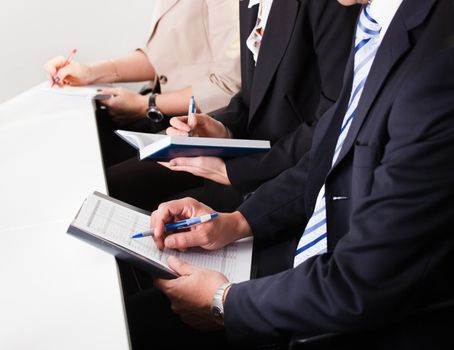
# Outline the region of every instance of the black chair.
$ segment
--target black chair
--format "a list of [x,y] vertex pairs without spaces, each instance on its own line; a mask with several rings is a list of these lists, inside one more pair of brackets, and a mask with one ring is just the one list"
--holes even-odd
[[[295,334],[291,337],[288,348],[290,350],[338,350],[364,348],[364,344],[367,344],[373,333],[372,331],[363,331],[365,332],[345,333],[328,333],[310,336],[307,335]],[[454,315],[454,299],[450,299],[445,301],[422,308],[414,312],[408,319],[410,323],[412,319],[416,319],[420,316],[426,316],[432,313],[434,318],[437,318],[439,313]],[[351,341],[355,337],[359,346],[352,346]],[[375,336],[382,331],[376,329]],[[448,334],[447,338],[451,338]],[[384,329],[383,332],[384,332],[388,329]],[[391,328],[394,325],[390,325]]]

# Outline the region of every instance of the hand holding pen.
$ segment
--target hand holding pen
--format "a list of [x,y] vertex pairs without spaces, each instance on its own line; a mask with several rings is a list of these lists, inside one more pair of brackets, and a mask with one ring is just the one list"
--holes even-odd
[[188,109],[188,115],[181,117],[174,117],[170,119],[170,126],[166,131],[168,135],[181,136],[215,137],[224,138],[230,138],[230,133],[224,125],[207,114],[196,114],[196,105],[194,96],[191,96]]
[[[172,223],[165,224],[165,232],[171,232],[182,228],[186,228],[206,222],[219,216],[216,212],[211,214],[208,214],[179,221]],[[137,233],[132,235],[131,238],[141,238],[150,236],[154,236],[155,230],[156,229],[152,228],[151,229]]]
[[51,86],[53,87],[55,84],[59,84],[60,83],[60,79],[57,75],[60,69],[61,69],[69,65],[72,61],[77,51],[78,50],[74,48],[69,55],[62,65],[57,68],[55,73],[56,74],[52,75],[52,82]]
[[191,231],[177,232],[167,235],[165,233],[165,224],[180,218],[189,218],[195,216],[202,216],[208,213],[214,213],[213,209],[198,201],[193,198],[188,197],[161,203],[158,208],[151,214],[151,227],[155,227],[154,236],[154,241],[159,249],[169,248],[183,250],[192,247],[200,247],[207,250],[213,250],[221,248],[241,238],[245,238],[243,228],[249,227],[246,225],[237,226],[238,221],[237,218],[241,216],[240,212],[228,213],[219,213],[215,220],[210,220],[202,224],[191,227]]

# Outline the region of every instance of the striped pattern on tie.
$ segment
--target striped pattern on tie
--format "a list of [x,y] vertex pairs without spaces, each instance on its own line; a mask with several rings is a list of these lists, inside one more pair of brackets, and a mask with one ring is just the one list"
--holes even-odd
[[[336,162],[348,133],[369,72],[373,62],[380,43],[379,33],[382,27],[369,15],[369,5],[364,7],[359,19],[356,31],[355,46],[354,69],[354,75],[351,94],[347,110],[343,120],[333,157],[332,164]],[[317,197],[316,204],[313,214],[309,220],[297,247],[294,260],[294,268],[310,257],[326,252],[327,248],[326,205],[325,194],[325,185],[323,185]]]

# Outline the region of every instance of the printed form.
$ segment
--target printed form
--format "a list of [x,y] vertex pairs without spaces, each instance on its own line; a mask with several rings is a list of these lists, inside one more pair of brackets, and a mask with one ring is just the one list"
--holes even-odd
[[171,249],[158,250],[151,236],[133,240],[130,235],[149,229],[150,217],[110,198],[106,196],[94,193],[87,198],[74,221],[72,225],[84,231],[121,246],[169,268],[166,262],[170,255],[176,256],[193,265],[222,272],[231,282],[240,282],[250,279],[252,252],[252,239],[244,239],[233,243],[219,250],[211,251],[200,248],[191,248],[184,252]]

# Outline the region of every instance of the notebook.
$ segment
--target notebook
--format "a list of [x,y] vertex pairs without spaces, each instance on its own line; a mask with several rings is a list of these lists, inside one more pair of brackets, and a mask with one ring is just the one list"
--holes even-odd
[[224,138],[191,137],[183,136],[172,136],[160,134],[142,133],[123,130],[115,130],[116,134],[138,150],[138,155],[140,160],[148,159],[151,160],[164,160],[179,157],[212,156],[226,158],[242,156],[256,153],[267,152],[270,148],[270,142],[265,140],[234,139]]

